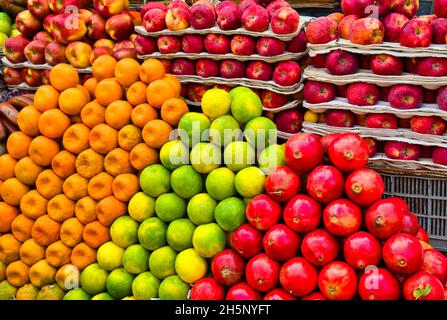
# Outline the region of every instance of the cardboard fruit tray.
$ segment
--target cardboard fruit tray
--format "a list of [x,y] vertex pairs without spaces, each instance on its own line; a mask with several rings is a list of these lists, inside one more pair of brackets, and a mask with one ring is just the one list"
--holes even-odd
[[[34,64],[28,61],[21,63],[12,63],[5,57],[4,57],[0,60],[3,62],[4,66],[12,68],[29,68],[39,70],[51,70],[52,66],[46,63],[47,64],[43,64],[37,65],[39,64]],[[91,73],[91,67],[81,69],[75,68],[76,71],[80,73]]]

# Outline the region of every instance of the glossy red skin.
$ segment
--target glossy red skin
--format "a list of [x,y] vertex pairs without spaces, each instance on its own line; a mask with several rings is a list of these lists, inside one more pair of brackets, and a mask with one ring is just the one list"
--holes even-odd
[[385,199],[377,201],[368,208],[365,215],[365,224],[369,232],[375,236],[380,239],[386,239],[397,233],[402,229],[404,213],[406,212],[397,202],[389,199]]
[[378,264],[381,260],[381,247],[380,243],[377,238],[376,238],[369,233],[364,231],[360,231],[351,235],[345,239],[343,249],[345,261],[351,266],[355,269],[359,270],[363,270],[368,266],[374,266]]
[[324,151],[327,152],[331,143],[340,135],[337,133],[331,133],[326,135],[321,138],[321,142],[323,146]]
[[434,249],[428,249],[424,250],[423,257],[423,261],[422,270],[429,272],[440,280],[442,284],[447,284],[447,258],[440,252]]
[[[403,287],[404,298],[407,300],[444,300],[444,289],[442,284],[439,279],[434,276],[428,272],[422,271],[413,275],[406,280]],[[423,289],[429,289],[426,295],[420,289],[421,285]],[[417,295],[417,297],[414,296]]]
[[199,280],[195,283],[191,290],[191,300],[223,300],[225,297],[225,291],[223,287],[212,277],[207,277]]
[[284,210],[283,217],[284,221],[288,227],[297,232],[302,233],[306,233],[311,231],[317,228],[320,223],[322,214],[322,208],[320,204],[315,200],[307,195],[299,194],[294,197],[289,201]]
[[338,256],[339,246],[337,240],[330,234],[326,230],[322,229],[317,229],[313,231],[308,233],[303,239],[301,247],[301,251],[304,258],[305,258],[310,262],[317,266],[323,266],[334,260]]
[[360,277],[358,290],[360,296],[362,300],[397,300],[400,298],[401,294],[400,286],[399,282],[393,274],[384,268],[372,268],[367,271]]
[[418,234],[420,226],[416,215],[410,212],[406,212],[405,214],[404,212],[403,223],[403,227],[400,232],[409,234],[415,237]]
[[365,138],[364,139],[367,144],[368,144],[369,156],[370,157],[374,156],[376,153],[378,148],[376,140],[375,140],[372,138],[367,137]]
[[429,243],[429,237],[427,233],[424,228],[420,227],[418,232],[416,236],[417,239],[421,241],[423,241],[427,243]]
[[226,296],[226,300],[260,300],[262,295],[258,292],[252,289],[247,283],[243,282],[242,282],[235,285],[229,289]]
[[246,209],[246,217],[250,224],[256,228],[261,231],[266,231],[272,226],[278,223],[282,213],[282,209],[280,205],[266,195],[261,194],[252,199]]
[[263,248],[262,245],[262,233],[251,225],[247,223],[237,228],[231,235],[230,243],[232,248],[242,256],[245,258],[250,258],[261,252]]
[[357,277],[355,271],[347,264],[340,261],[335,261],[324,267],[320,272],[318,278],[318,286],[323,295],[330,300],[351,300],[355,295],[357,291]]
[[289,201],[292,197],[298,193],[300,188],[300,180],[299,176],[294,173],[291,169],[286,166],[278,166],[276,169],[270,172],[265,181],[265,190],[269,197],[276,201],[283,202]]
[[282,286],[286,291],[294,296],[301,297],[305,296],[309,294],[314,291],[317,285],[317,281],[318,275],[317,269],[310,263],[305,259],[301,257],[296,257],[289,260],[281,266],[280,275],[280,282]]
[[338,199],[329,203],[325,208],[323,212],[323,220],[325,229],[331,233],[336,236],[345,237],[355,232],[360,228],[362,219],[362,211],[356,204],[349,200],[345,199]]
[[246,272],[246,279],[248,284],[254,289],[261,292],[267,292],[271,290],[275,287],[278,282],[279,278],[280,264],[276,261],[272,259],[267,255],[262,253],[254,257],[247,263]]
[[383,180],[379,174],[373,170],[366,168],[362,168],[354,171],[347,177],[345,184],[345,192],[351,201],[361,206],[368,206],[381,198],[383,194],[384,190],[384,184]]
[[287,226],[283,224],[278,224],[271,227],[266,233],[263,239],[263,246],[266,254],[273,259],[279,261],[285,261],[295,256],[298,251],[300,246],[301,240],[300,236]]
[[322,203],[327,203],[339,198],[342,196],[344,187],[344,181],[342,173],[336,168],[332,166],[317,166],[308,176],[307,185],[307,189],[310,196]]
[[327,300],[324,296],[324,295],[319,292],[314,292],[302,298],[301,300],[309,300],[320,301]]
[[368,146],[366,142],[358,135],[353,133],[343,133],[338,136],[333,142],[330,146],[328,151],[330,159],[335,166],[339,169],[345,172],[350,172],[362,168],[367,164],[369,157]]
[[288,166],[299,173],[305,173],[309,172],[321,163],[322,163],[324,155],[324,150],[319,137],[313,134],[307,133],[298,133],[288,140],[285,146],[285,160]]
[[215,280],[219,283],[226,286],[231,286],[239,282],[243,279],[245,268],[245,260],[241,256],[231,249],[226,249],[221,252],[214,257],[211,266],[212,273]]
[[263,300],[296,300],[296,298],[288,293],[284,290],[280,288],[276,288],[267,293],[264,297]]
[[404,233],[398,233],[387,240],[382,247],[382,253],[383,259],[389,270],[399,275],[408,276],[420,270],[423,263],[423,250],[421,244],[416,238]]

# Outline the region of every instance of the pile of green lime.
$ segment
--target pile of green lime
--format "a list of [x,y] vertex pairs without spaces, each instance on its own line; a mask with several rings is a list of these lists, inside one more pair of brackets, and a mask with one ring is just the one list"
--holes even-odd
[[20,32],[16,29],[16,25],[11,23],[13,22],[11,18],[8,14],[4,12],[0,12],[0,48],[2,47],[4,42],[10,37],[16,36],[20,35]]

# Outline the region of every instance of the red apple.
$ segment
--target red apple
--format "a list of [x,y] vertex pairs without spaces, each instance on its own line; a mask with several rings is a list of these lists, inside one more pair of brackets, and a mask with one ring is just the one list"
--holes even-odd
[[441,110],[447,111],[447,86],[444,86],[438,90],[436,101],[436,102]]
[[102,47],[99,47],[93,48],[92,52],[90,54],[89,60],[90,64],[94,64],[93,63],[99,56],[104,55],[108,55],[112,56],[114,52],[113,50],[108,47],[104,47],[106,46]]
[[304,97],[307,102],[313,104],[317,104],[331,101],[335,99],[336,94],[336,90],[334,85],[329,83],[321,82],[314,81],[308,80],[304,87]]
[[202,98],[206,91],[207,91],[211,88],[210,87],[202,84],[188,84],[187,88],[186,89],[186,97],[190,100],[194,102],[199,102],[203,99]]
[[211,6],[204,4],[199,3],[195,3],[191,8],[189,16],[190,23],[193,28],[198,30],[203,29],[207,29],[213,27],[216,20],[216,14],[214,9],[212,5]]
[[291,6],[287,1],[283,0],[274,0],[267,5],[266,9],[268,13],[270,18],[271,18],[274,13],[279,9],[286,7],[288,7],[290,8]]
[[299,27],[300,17],[297,11],[290,7],[282,7],[274,12],[271,18],[271,27],[273,32],[277,34],[288,34],[295,33]]
[[182,37],[182,48],[183,52],[188,53],[200,53],[204,51],[204,41],[203,36],[196,34],[187,34]]
[[143,21],[144,19],[144,17],[147,12],[152,9],[160,9],[165,12],[167,11],[167,6],[162,2],[146,2],[141,9],[141,17]]
[[269,81],[272,77],[273,69],[272,65],[263,61],[252,61],[248,62],[247,67],[245,72],[247,78],[255,80]]
[[411,85],[403,84],[401,85],[396,85],[392,87],[389,93],[389,102],[392,107],[398,109],[415,109],[419,108],[422,103],[424,94],[422,87]]
[[287,46],[286,51],[294,53],[300,53],[306,51],[307,47],[307,42],[306,33],[303,29],[300,33],[287,43]]
[[278,63],[274,69],[273,74],[273,79],[276,84],[283,86],[292,86],[300,82],[301,78],[301,67],[297,62],[293,61],[284,61]]
[[326,54],[318,54],[312,57],[311,58],[311,63],[314,67],[319,68],[325,68],[326,64],[326,60],[327,56]]
[[339,12],[334,12],[330,14],[329,13],[328,18],[329,18],[333,20],[334,20],[338,25],[344,17],[345,15],[343,13]]
[[432,42],[435,44],[444,44],[446,43],[445,38],[446,40],[447,30],[447,19],[445,18],[436,18],[431,24],[433,35]]
[[376,105],[379,99],[380,93],[378,88],[375,84],[364,83],[358,82],[360,83],[354,83],[349,85],[347,91],[347,96],[348,102],[354,105],[361,106],[371,106]]
[[67,63],[67,60],[65,56],[65,51],[66,47],[56,41],[53,41],[46,45],[44,53],[45,57],[45,60],[49,65],[54,66],[60,63]]
[[242,13],[244,11],[251,6],[256,5],[258,5],[258,2],[255,0],[243,0],[239,3],[239,7]]
[[340,38],[344,39],[349,40],[349,31],[350,27],[353,22],[359,20],[361,17],[358,15],[354,14],[350,14],[345,16],[344,17],[340,22],[338,25],[338,30],[340,37]]
[[271,109],[279,108],[288,103],[288,96],[271,91],[267,90],[263,90],[261,94],[261,100],[264,107]]
[[447,166],[447,148],[438,147],[434,147],[433,150],[432,157],[433,163],[440,164],[446,166]]
[[248,7],[242,14],[241,18],[242,24],[245,29],[249,31],[259,32],[263,32],[267,30],[269,26],[269,16],[266,9],[261,6],[257,5],[253,5]]
[[437,19],[438,18],[434,15],[424,15],[420,16],[414,16],[413,19],[418,19],[426,22],[430,24],[430,26],[433,22],[433,21]]
[[50,70],[46,69],[42,70],[41,71],[41,81],[43,85],[50,85]]
[[134,49],[135,47],[134,42],[130,40],[124,40],[117,42],[114,45],[114,49],[112,50],[116,51],[120,49],[126,49],[124,48],[130,49]]
[[417,74],[417,69],[420,59],[421,58],[417,58],[413,57],[414,58],[407,58],[405,61],[405,67],[406,71],[410,73]]
[[166,11],[163,10],[158,8],[154,8],[147,11],[143,17],[143,25],[146,31],[151,32],[161,31],[165,29],[166,27]]
[[66,13],[55,15],[55,17],[51,19],[51,32],[53,36],[59,43],[64,44],[82,39],[87,32],[87,29],[85,24],[82,20],[73,18],[70,14]]
[[447,1],[445,0],[434,0],[433,3],[433,7],[435,15],[440,18],[447,18]]
[[403,72],[403,63],[401,59],[397,57],[391,55],[385,54],[373,55],[370,63],[370,67],[373,73],[380,75],[401,75]]
[[228,6],[233,7],[238,7],[238,4],[230,0],[226,0],[217,4],[217,6],[215,8],[216,12],[218,13],[224,8]]
[[39,31],[33,38],[33,40],[40,40],[44,41],[48,43],[54,40],[54,39],[50,33],[46,31]]
[[421,58],[418,63],[416,73],[422,76],[438,77],[442,77],[447,76],[447,59],[445,58],[429,57],[427,58]]
[[190,12],[189,7],[188,8],[177,6],[175,7],[169,7],[167,11],[165,20],[167,28],[172,31],[180,30],[184,30],[190,26],[189,16]]
[[104,19],[98,14],[94,14],[88,18],[85,23],[86,25],[87,31],[87,35],[90,39],[97,40],[107,37],[107,33],[105,27],[106,23]]
[[328,111],[327,111],[325,120],[327,125],[331,126],[340,127],[353,127],[355,123],[355,118],[351,111],[345,110],[330,110]]
[[385,15],[389,8],[390,4],[390,0],[377,0],[379,1],[371,0],[342,0],[341,3],[342,10],[345,15],[355,14],[359,16],[364,17],[375,14],[375,11],[373,10],[374,6],[378,6],[377,14],[381,17]]
[[80,41],[76,41],[68,44],[65,50],[65,55],[67,59],[73,67],[78,68],[85,68],[89,66],[90,62],[89,58],[92,51],[92,47],[84,42]]
[[112,50],[113,50],[115,43],[113,40],[107,39],[100,39],[96,41],[93,46],[94,48],[98,47],[102,47],[104,46],[110,48]]
[[276,125],[278,130],[281,131],[292,134],[297,133],[302,130],[302,123],[304,119],[303,114],[299,110],[295,109],[290,109],[279,112],[275,116],[274,121]]
[[12,63],[20,63],[26,61],[26,57],[24,53],[24,50],[26,46],[31,42],[23,36],[19,34],[19,36],[12,37],[6,40],[5,41],[3,45],[3,52],[7,59]]
[[162,36],[158,37],[157,42],[158,50],[159,48],[160,53],[164,54],[175,53],[180,51],[181,47],[181,38],[177,36],[173,36],[165,35],[167,36]]
[[383,25],[381,21],[377,19],[373,18],[362,18],[355,21],[350,25],[349,34],[349,40],[353,43],[363,45],[378,44],[382,43],[385,34],[385,30]]
[[25,10],[20,12],[19,12],[16,17],[16,26],[17,30],[21,32],[22,35],[26,37],[31,38],[39,31],[41,30],[42,26],[42,22],[39,20],[34,16],[33,16],[29,10]]
[[33,40],[25,47],[24,52],[25,56],[27,60],[35,64],[44,64],[45,62],[45,48],[47,44],[48,43],[42,40]]
[[40,72],[40,70],[33,69],[29,68],[23,68],[22,71],[22,78],[24,79],[25,83],[32,87],[39,87],[42,83]]
[[400,32],[402,28],[409,20],[405,15],[399,13],[393,12],[385,16],[383,20],[383,24],[385,29],[385,41],[395,42],[399,42],[400,40]]
[[325,17],[320,17],[316,19],[309,22],[306,29],[306,36],[309,43],[314,44],[320,44],[327,43],[334,40],[338,39],[338,27],[337,23],[333,20],[329,18]]
[[17,85],[23,82],[24,80],[22,77],[20,69],[16,69],[8,67],[5,67],[3,71],[3,78],[4,82],[8,85]]
[[364,126],[369,127],[367,128],[388,129],[397,129],[398,127],[398,118],[393,114],[389,114],[383,113],[385,114],[369,114],[366,116]]
[[220,68],[219,63],[218,61],[211,59],[198,59],[196,62],[196,74],[204,78],[213,77],[218,77]]
[[27,7],[31,14],[38,19],[42,20],[43,19],[48,15],[49,15],[51,11],[47,0],[27,0]]
[[446,130],[446,122],[442,118],[434,116],[429,117],[419,116],[415,116],[410,119],[411,130],[418,133],[423,134],[441,135],[445,134]]
[[50,14],[46,16],[43,21],[43,26],[44,30],[50,33],[51,35],[52,29],[52,21],[56,15],[57,14]]
[[335,50],[330,52],[327,56],[326,65],[327,70],[334,75],[344,75],[353,74],[357,72],[359,68],[359,62],[358,55],[347,51],[339,50]]
[[432,36],[432,28],[429,23],[421,20],[416,19],[412,19],[407,22],[402,28],[400,32],[400,45],[408,47],[427,47],[431,44]]
[[228,60],[222,60],[221,62],[220,69],[220,73],[221,77],[226,78],[243,78],[245,73],[245,65],[243,62],[231,59],[226,59]]
[[116,60],[118,61],[127,58],[136,59],[137,57],[137,52],[135,48],[123,48],[119,49],[114,52],[113,53],[112,57]]
[[391,0],[390,7],[393,11],[403,14],[409,18],[411,18],[416,15],[419,9],[419,0]]
[[115,40],[123,40],[128,38],[133,32],[134,28],[134,24],[132,18],[127,14],[123,13],[121,14],[115,15],[107,19],[106,23],[105,28],[110,37]]
[[152,53],[156,52],[158,48],[156,38],[147,36],[139,35],[134,39],[134,44],[138,54],[143,55],[151,54]]
[[94,0],[93,2],[96,12],[104,18],[106,19],[121,13],[128,8],[129,4],[129,0]]
[[255,54],[256,52],[256,41],[253,37],[245,35],[235,35],[231,40],[230,46],[231,50],[232,53],[236,55],[242,55],[246,56]]
[[221,30],[233,30],[238,28],[241,27],[241,12],[238,6],[236,4],[235,6],[231,5],[227,5],[220,9],[217,14],[217,24]]
[[167,8],[169,9],[172,8],[178,8],[189,9],[189,6],[185,1],[181,0],[171,0]]
[[279,39],[267,37],[263,37],[258,40],[256,48],[259,55],[264,56],[276,56],[281,54],[284,53],[285,49],[285,43]]
[[418,160],[421,155],[421,147],[418,145],[401,142],[389,141],[385,143],[384,150],[386,156],[392,159],[407,160]]
[[177,75],[194,75],[195,73],[195,61],[183,58],[181,58],[173,60],[171,67],[172,74]]
[[208,53],[215,54],[225,54],[229,52],[230,52],[230,41],[228,37],[228,36],[220,34],[207,34],[204,41],[205,48]]

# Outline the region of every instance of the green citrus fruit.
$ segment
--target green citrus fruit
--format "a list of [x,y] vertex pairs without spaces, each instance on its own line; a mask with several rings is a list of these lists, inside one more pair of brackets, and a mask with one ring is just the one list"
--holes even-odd
[[159,296],[160,300],[186,300],[190,288],[189,288],[188,284],[181,280],[179,276],[173,275],[164,279],[161,283],[159,287]]
[[81,286],[87,293],[91,295],[95,295],[99,293],[104,292],[106,288],[106,280],[109,274],[106,270],[102,269],[97,262],[88,266],[82,271],[80,279]]
[[124,249],[113,242],[109,241],[100,246],[97,252],[97,260],[100,267],[107,271],[111,271],[122,266],[122,256],[124,252]]
[[240,122],[245,123],[249,122],[250,120],[261,116],[262,112],[262,108],[263,108],[261,100],[257,94],[253,92],[241,92],[236,94],[232,100],[231,107],[231,112],[233,116],[236,120]]
[[131,245],[138,242],[138,233],[139,223],[133,219],[129,216],[121,216],[115,220],[112,224],[110,228],[110,233],[112,241],[117,245],[123,248],[126,248]]
[[166,237],[167,225],[160,219],[156,217],[151,217],[142,222],[138,230],[138,238],[140,243],[145,249],[150,250],[154,250],[165,245],[166,245]]
[[116,299],[121,299],[132,294],[132,283],[134,279],[134,276],[127,272],[126,272],[124,268],[119,268],[111,272],[107,278],[106,283],[107,292]]
[[167,230],[166,235],[167,241],[170,247],[177,251],[181,251],[192,247],[192,238],[194,231],[196,227],[189,219],[179,219],[170,223]]
[[247,141],[258,150],[262,150],[267,146],[276,143],[277,139],[277,133],[276,126],[273,121],[265,117],[258,117],[249,121],[246,125],[244,129],[244,135]]
[[176,194],[185,199],[190,199],[195,195],[201,192],[203,188],[203,180],[200,174],[194,170],[192,166],[188,165],[185,165],[178,168],[172,172],[171,178],[171,182],[172,188]]
[[151,197],[157,197],[164,193],[170,192],[171,186],[170,182],[171,176],[170,171],[159,164],[155,164],[145,168],[141,173],[139,179],[141,188],[144,193]]
[[218,253],[225,249],[226,243],[226,237],[225,233],[219,225],[215,223],[211,223],[198,226],[195,230],[193,236],[192,240],[194,249],[204,258],[212,258]]
[[199,225],[214,222],[214,211],[217,203],[209,194],[205,193],[200,193],[191,198],[188,204],[187,209],[188,217],[194,224]]
[[221,148],[211,143],[198,143],[191,149],[190,158],[190,162],[194,169],[198,172],[202,174],[206,174],[217,168],[221,165],[222,161]]
[[241,140],[242,136],[242,132],[239,124],[237,120],[233,117],[229,115],[225,115],[216,119],[211,123],[210,130],[210,142],[218,146],[225,146],[231,142]]
[[285,150],[284,145],[273,144],[267,147],[259,154],[258,159],[259,168],[267,175],[277,167],[281,165],[285,165]]
[[220,227],[226,231],[233,231],[245,222],[245,212],[246,206],[244,201],[239,198],[235,197],[231,197],[224,200],[219,203],[216,208],[215,213],[215,217],[216,221]]
[[227,145],[224,151],[224,162],[228,168],[235,172],[239,171],[251,165],[254,165],[256,161],[256,151],[251,145],[246,142],[240,141],[236,141]]
[[201,103],[202,110],[204,114],[208,116],[209,118],[214,119],[227,114],[230,112],[231,102],[232,98],[229,93],[224,90],[216,88],[213,88],[206,91],[202,98]]
[[235,177],[235,173],[228,168],[223,167],[214,170],[208,174],[207,178],[205,183],[207,192],[213,199],[218,200],[222,200],[226,198],[230,197],[236,194],[236,191],[234,183]]
[[123,266],[126,271],[131,274],[139,274],[144,272],[148,270],[148,265],[149,253],[144,247],[139,244],[135,244],[128,247],[124,252],[122,258]]
[[183,251],[178,254],[175,263],[175,267],[177,274],[181,279],[187,283],[191,284],[202,278],[206,275],[207,269],[208,267],[206,259],[200,256],[197,251],[192,248],[190,248]]
[[158,292],[161,281],[155,277],[151,272],[145,272],[138,275],[134,280],[132,284],[132,292],[136,300],[150,300],[153,298],[158,298]]
[[209,129],[211,122],[209,118],[205,114],[201,113],[193,112],[188,112],[182,116],[178,126],[178,131],[180,138],[184,143],[190,147],[202,141],[207,141],[209,137],[207,131]]
[[155,211],[155,200],[151,197],[147,196],[144,192],[137,192],[130,200],[128,206],[128,211],[130,216],[136,221],[141,222],[150,217],[154,215]]
[[264,189],[264,185],[266,177],[263,171],[257,167],[248,167],[243,169],[236,174],[235,181],[235,185],[236,189],[241,196],[247,198],[252,198],[261,193],[263,193]]
[[189,163],[189,150],[187,146],[183,142],[179,140],[176,140],[167,142],[163,145],[160,151],[160,160],[164,167],[172,171],[181,166]]
[[63,300],[90,300],[91,297],[81,288],[77,288],[69,291],[64,295]]
[[156,250],[152,252],[149,258],[149,267],[153,275],[159,279],[163,279],[171,275],[175,274],[175,261],[177,254],[175,250],[168,246],[166,246]]

